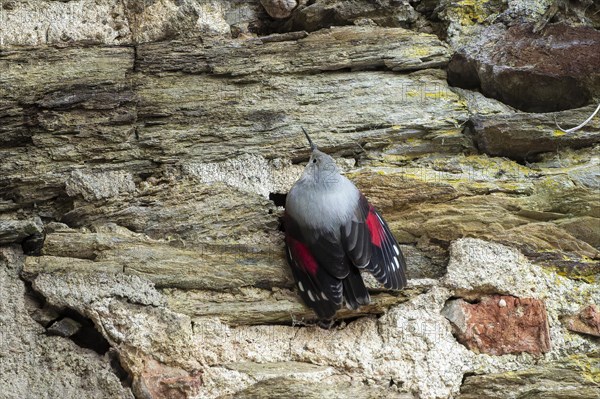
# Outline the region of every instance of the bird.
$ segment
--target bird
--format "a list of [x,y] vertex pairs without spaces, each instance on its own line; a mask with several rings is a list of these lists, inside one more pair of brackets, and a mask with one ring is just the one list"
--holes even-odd
[[286,256],[302,301],[318,316],[320,327],[330,328],[337,312],[344,304],[352,311],[370,303],[370,296],[361,275],[361,270],[368,270],[387,289],[400,290],[407,284],[405,259],[399,245],[382,216],[351,181],[341,174],[333,158],[317,148],[304,128],[302,129],[310,145],[311,153],[302,175],[292,186],[286,197],[283,221],[285,236]]

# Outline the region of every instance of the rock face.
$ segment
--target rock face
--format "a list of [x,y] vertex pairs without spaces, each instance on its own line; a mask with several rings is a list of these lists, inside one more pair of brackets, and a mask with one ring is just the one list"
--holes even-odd
[[504,398],[511,398],[532,395],[550,398],[565,398],[584,399],[598,397],[598,374],[597,369],[599,356],[597,352],[592,354],[573,356],[568,362],[552,362],[539,366],[535,366],[527,369],[502,373],[467,377],[457,397],[463,399],[473,399],[489,397]]
[[448,67],[448,80],[451,85],[467,88],[479,88],[484,95],[492,97],[521,110],[531,112],[545,112],[576,108],[589,104],[596,97],[600,96],[600,72],[597,67],[600,63],[600,33],[596,29],[585,27],[571,27],[565,24],[548,25],[542,32],[536,33],[532,32],[534,26],[525,24],[511,27],[506,29],[502,26],[492,26],[482,31],[478,37],[455,53]]
[[97,353],[92,350],[80,347],[70,340],[45,334],[45,329],[31,318],[28,313],[28,308],[35,307],[35,302],[30,298],[25,283],[19,279],[19,266],[23,260],[23,254],[19,246],[0,247],[0,289],[4,299],[0,305],[1,324],[0,355],[0,383],[3,397],[13,399],[25,397],[58,397],[73,398],[80,397],[133,399],[134,397],[129,389],[122,386],[118,376],[111,368],[110,364]]
[[[566,134],[555,126],[576,127],[592,113],[597,95],[597,5],[572,4],[568,9],[549,1],[474,2],[322,1],[73,0],[65,1],[0,1],[0,291],[0,384],[3,397],[128,398],[249,398],[294,397],[423,398],[545,396],[598,397],[597,338],[600,270],[599,123],[596,117],[583,129]],[[300,128],[305,128],[384,215],[407,257],[409,286],[401,292],[387,292],[373,279],[366,279],[373,302],[354,313],[344,308],[332,330],[322,330],[296,293],[285,261],[281,221],[286,193],[301,173],[309,152]],[[496,88],[493,81],[501,71],[527,78]],[[569,56],[552,63],[543,61],[567,50]],[[502,38],[503,43],[476,47],[490,38]],[[519,58],[517,48],[532,56]]]
[[453,300],[448,302],[442,312],[452,324],[459,341],[470,349],[479,353],[488,353],[494,355],[525,352],[539,355],[550,351],[550,341],[547,317],[545,307],[542,301],[529,298],[518,298],[507,296],[493,295],[495,296],[486,297],[479,303],[471,304],[461,299]]

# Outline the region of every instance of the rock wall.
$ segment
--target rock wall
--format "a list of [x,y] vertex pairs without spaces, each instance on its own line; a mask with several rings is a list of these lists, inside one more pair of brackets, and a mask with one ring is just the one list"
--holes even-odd
[[[600,5],[587,0],[435,1],[350,1],[0,0],[0,397],[5,398],[323,398],[596,398],[600,396],[600,118],[593,118],[582,130],[564,132],[592,115],[600,96]],[[280,221],[286,192],[300,174],[309,152],[300,128],[304,126],[384,215],[408,259],[409,287],[401,292],[388,292],[369,279],[373,303],[353,313],[343,309],[334,329],[321,330],[294,290],[284,257]]]

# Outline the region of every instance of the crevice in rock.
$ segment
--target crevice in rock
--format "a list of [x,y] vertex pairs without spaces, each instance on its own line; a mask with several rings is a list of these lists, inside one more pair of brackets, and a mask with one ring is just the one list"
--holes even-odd
[[131,69],[133,73],[137,73],[139,70],[139,65],[138,50],[138,46],[139,45],[135,44],[132,46],[133,54],[133,63]]
[[[46,335],[60,336],[68,339],[75,343],[79,347],[91,350],[109,362],[111,369],[124,387],[130,388],[133,378],[125,369],[121,364],[118,352],[112,347],[108,341],[100,332],[96,327],[93,321],[72,308],[61,308],[50,305],[44,295],[34,289],[30,281],[21,278],[25,286],[25,299],[30,317],[47,330]],[[73,328],[70,330],[56,327],[59,323],[69,322]]]
[[472,372],[465,372],[463,375],[461,382],[461,388],[465,383],[467,378],[473,376],[477,375],[476,373]]
[[395,386],[399,388],[402,388],[404,384],[404,382],[402,381],[395,382],[393,378],[390,378],[389,384],[388,385],[390,388]]
[[133,377],[121,364],[120,357],[118,353],[114,348],[110,348],[107,355],[110,363],[111,368],[116,375],[119,379],[123,387],[127,388],[131,388],[133,381]]
[[69,337],[74,343],[83,348],[90,349],[102,356],[108,352],[110,348],[110,344],[96,328],[92,320],[85,317],[73,309],[66,308],[60,310],[61,318],[69,318],[79,323],[81,327],[77,333]]
[[287,193],[283,193],[271,192],[273,193],[269,193],[269,200],[270,200],[277,206],[285,207],[286,200],[287,196]]
[[39,256],[43,247],[46,236],[45,231],[33,234],[25,238],[21,243],[24,254],[27,255]]

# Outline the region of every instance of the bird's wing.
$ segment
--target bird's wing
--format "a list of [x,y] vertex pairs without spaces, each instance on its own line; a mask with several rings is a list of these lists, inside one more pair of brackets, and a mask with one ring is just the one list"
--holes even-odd
[[386,223],[373,206],[369,204],[365,197],[361,194],[354,218],[341,228],[344,248],[353,264],[360,268],[365,268],[371,272],[379,282],[387,288],[394,289],[400,289],[406,286],[406,264],[399,246]]
[[291,268],[301,296],[305,303],[322,319],[331,319],[342,304],[342,281],[327,270],[320,259],[315,256],[314,249],[320,247],[308,244],[296,222],[287,213],[285,217],[286,251],[287,259]]

